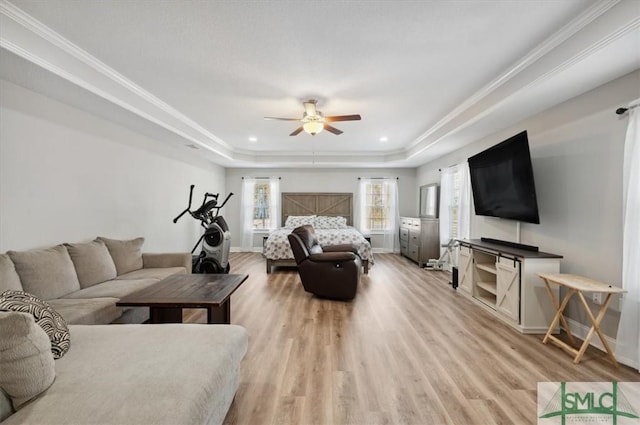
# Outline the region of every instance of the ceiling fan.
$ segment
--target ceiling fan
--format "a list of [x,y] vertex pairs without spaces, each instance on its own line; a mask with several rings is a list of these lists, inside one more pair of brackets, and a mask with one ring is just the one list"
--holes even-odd
[[290,134],[290,136],[295,136],[302,132],[303,130],[313,136],[319,133],[324,129],[338,136],[344,132],[328,124],[329,122],[361,120],[360,114],[331,116],[325,116],[316,108],[317,100],[311,99],[302,103],[305,110],[301,119],[297,118],[264,117],[264,119],[269,120],[298,121],[303,124]]

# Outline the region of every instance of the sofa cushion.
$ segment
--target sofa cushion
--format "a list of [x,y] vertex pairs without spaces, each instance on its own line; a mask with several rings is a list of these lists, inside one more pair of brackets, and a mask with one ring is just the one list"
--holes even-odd
[[160,280],[170,276],[174,274],[186,274],[187,272],[184,267],[166,267],[164,268],[145,268],[120,275],[115,279],[120,280],[147,279],[151,278]]
[[141,237],[130,240],[120,240],[110,239],[102,237],[98,237],[97,240],[103,241],[106,245],[115,265],[118,275],[140,269],[143,267],[142,251],[141,250],[145,239]]
[[75,268],[65,246],[59,245],[47,249],[16,252],[18,251],[8,251],[9,256],[13,262],[21,281],[23,290],[45,300],[57,298],[78,290],[80,286]]
[[143,261],[143,267],[146,268],[182,267],[190,273],[192,268],[192,256],[190,252],[179,252],[177,253],[142,253]]
[[69,324],[89,325],[102,324],[108,324],[117,320],[121,315],[121,310],[114,305],[118,300],[118,298],[103,297],[105,298],[72,299],[64,298],[47,301],[65,320]]
[[117,275],[116,267],[112,258],[105,244],[102,240],[95,240],[87,243],[81,243],[65,244],[75,268],[81,288],[83,288],[109,280],[114,279]]
[[7,418],[15,412],[10,398],[6,392],[0,388],[0,423]]
[[134,292],[148,287],[158,282],[158,279],[141,279],[137,280],[114,280],[101,283],[75,292],[67,295],[63,298],[67,299],[96,298],[110,297],[119,299]]
[[51,344],[51,349],[54,359],[62,358],[69,349],[70,345],[70,337],[68,327],[63,317],[57,312],[46,302],[31,294],[21,291],[5,291],[0,296],[0,311],[13,311],[31,314],[34,318],[36,323],[46,332]]
[[75,348],[64,358],[56,361],[56,382],[38,401],[27,406],[10,417],[5,425],[29,423],[64,424],[187,424],[222,423],[238,387],[239,365],[247,349],[248,340],[246,330],[237,325],[173,324],[156,325],[116,325],[70,326]]
[[9,256],[6,254],[0,254],[0,293],[9,290],[23,290],[19,277],[15,269],[15,267]]
[[36,325],[34,318],[31,314],[18,312],[6,312],[0,311],[0,362],[0,386],[12,400],[13,408],[18,411],[23,405],[37,396],[50,387],[54,380],[55,374],[54,360],[51,351],[51,346],[48,336],[40,326]]

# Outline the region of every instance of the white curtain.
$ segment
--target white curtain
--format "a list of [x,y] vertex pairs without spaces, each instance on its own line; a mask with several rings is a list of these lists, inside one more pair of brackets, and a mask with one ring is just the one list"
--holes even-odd
[[366,227],[366,189],[367,185],[370,180],[361,178],[359,181],[358,189],[356,193],[356,197],[355,201],[356,209],[354,216],[354,227],[366,236],[369,236],[370,232]]
[[469,239],[470,235],[471,200],[471,191],[470,174],[468,162],[464,161],[457,166],[459,173],[459,217],[457,233],[457,239]]
[[[471,195],[471,189],[468,162],[464,162],[442,170],[441,175],[439,223],[440,231],[440,241],[441,245],[447,245],[451,238],[464,239],[468,239],[470,235]],[[451,222],[454,209],[457,209],[458,218],[456,226],[452,226]],[[456,191],[455,182],[456,174],[458,178],[458,186]]]
[[398,188],[397,179],[385,179],[385,184],[387,187],[389,195],[389,210],[390,214],[388,226],[384,233],[383,246],[382,248],[387,252],[395,252],[397,246],[399,252],[399,211]]
[[[624,297],[616,344],[616,357],[625,364],[640,368],[640,224],[640,107],[629,109],[629,119],[624,149],[623,178],[623,238],[622,285],[627,292]],[[640,104],[640,99],[634,103]]]
[[367,187],[371,184],[384,184],[388,195],[388,208],[389,214],[386,229],[380,231],[374,230],[373,232],[382,234],[383,238],[381,249],[386,252],[394,252],[396,246],[399,247],[399,211],[398,188],[397,179],[375,179],[361,178],[356,197],[356,202],[357,208],[354,220],[354,226],[362,233],[369,236],[373,231],[368,228],[367,217]]
[[451,238],[451,223],[454,198],[454,175],[457,171],[457,167],[449,167],[441,171],[440,196],[439,226],[440,246],[446,245]]
[[244,178],[242,186],[241,215],[242,213],[242,231],[241,250],[244,252],[249,252],[253,250],[254,220],[253,222],[254,214],[254,198],[256,179],[252,178]]
[[269,230],[274,230],[279,227],[281,222],[280,179],[278,178],[269,178],[270,190],[270,198],[269,202],[270,214]]

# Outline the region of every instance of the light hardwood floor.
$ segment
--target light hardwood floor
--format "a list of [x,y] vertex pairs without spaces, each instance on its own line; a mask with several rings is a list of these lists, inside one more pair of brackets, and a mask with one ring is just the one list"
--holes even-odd
[[[555,346],[541,344],[542,335],[521,335],[451,289],[449,273],[423,270],[399,255],[378,255],[369,275],[362,278],[356,299],[350,303],[319,299],[303,291],[296,270],[281,269],[267,276],[262,255],[255,253],[234,253],[231,257],[231,273],[249,273],[249,278],[232,297],[232,323],[245,326],[250,338],[248,353],[242,363],[240,386],[225,424],[536,424],[536,385],[540,381],[640,381],[640,375],[629,367],[612,367],[604,353],[591,347],[579,365],[573,365],[570,356]],[[203,312],[191,310],[186,321],[204,321]]]

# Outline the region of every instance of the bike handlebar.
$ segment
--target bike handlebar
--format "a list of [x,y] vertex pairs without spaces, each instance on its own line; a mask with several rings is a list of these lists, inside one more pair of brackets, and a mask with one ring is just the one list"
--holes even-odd
[[224,207],[224,206],[230,198],[230,197],[234,195],[234,193],[232,192],[230,192],[225,199],[222,204],[218,207],[216,208],[220,208]]
[[174,225],[185,213],[189,212],[191,207],[192,201],[193,191],[195,187],[196,186],[192,184],[190,187],[189,200],[188,207],[183,211],[175,218],[173,220]]
[[[189,203],[188,207],[177,216],[173,220],[174,225],[182,216],[188,212],[195,218],[202,220],[204,220],[205,214],[207,212],[210,210],[215,209],[218,211],[223,207],[234,193],[232,192],[229,193],[221,205],[217,206],[217,201],[219,194],[213,194],[206,192],[203,202],[199,209],[193,212],[192,213],[191,208],[193,192],[195,185],[190,185]],[[213,200],[207,203],[207,198],[212,196]]]

